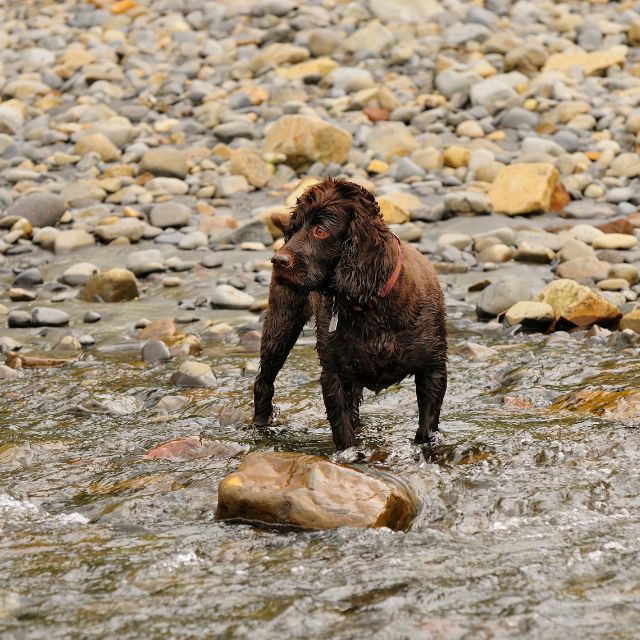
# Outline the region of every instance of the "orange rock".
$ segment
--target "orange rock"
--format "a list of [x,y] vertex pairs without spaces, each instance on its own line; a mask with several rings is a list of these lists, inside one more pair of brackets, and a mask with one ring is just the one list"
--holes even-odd
[[555,212],[563,211],[564,209],[569,203],[571,199],[569,194],[563,185],[561,181],[558,181],[552,194],[551,199],[550,207],[550,211]]
[[318,456],[287,452],[257,452],[247,456],[237,471],[227,476],[220,482],[216,517],[220,519],[298,527],[308,529],[329,529],[339,527],[388,527],[396,530],[405,528],[410,522],[416,510],[415,495],[400,481],[387,474],[365,473],[357,469],[337,464]]
[[170,338],[176,335],[178,332],[177,328],[173,320],[169,319],[162,319],[160,320],[153,321],[143,329],[138,336],[140,340],[161,340],[165,338]]
[[594,161],[594,162],[599,160],[600,156],[601,155],[599,151],[587,151],[585,154],[589,160]]
[[206,458],[211,457],[230,458],[247,449],[236,443],[203,440],[200,436],[188,436],[161,444],[151,449],[143,458],[153,460],[184,461]]
[[75,361],[75,358],[63,359],[37,357],[20,354],[16,352],[8,352],[6,360],[6,365],[14,369],[27,368],[36,368],[59,367]]
[[111,13],[115,15],[119,15],[125,13],[131,9],[137,6],[137,3],[132,0],[121,0],[114,3],[111,7]]
[[371,122],[384,121],[389,120],[389,112],[385,109],[380,108],[376,107],[364,107],[363,112],[368,118]]
[[626,217],[621,219],[614,220],[598,225],[595,227],[606,233],[617,233],[621,234],[634,235],[634,226]]

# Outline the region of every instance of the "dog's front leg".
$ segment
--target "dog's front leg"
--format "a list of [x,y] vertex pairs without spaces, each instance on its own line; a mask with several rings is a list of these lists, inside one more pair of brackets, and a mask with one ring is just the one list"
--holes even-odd
[[355,445],[356,441],[352,423],[353,400],[350,383],[342,380],[336,372],[323,371],[321,375],[321,384],[324,402],[331,427],[335,446],[338,451],[346,449]]
[[269,295],[269,302],[264,323],[260,351],[260,369],[254,383],[254,416],[252,426],[258,427],[267,425],[273,413],[274,382],[310,315],[310,307],[307,293],[295,291],[285,286],[272,282]]
[[415,439],[415,444],[430,444],[432,432],[437,431],[441,407],[447,386],[447,378],[446,365],[418,373],[415,377],[416,390],[419,412],[419,424]]

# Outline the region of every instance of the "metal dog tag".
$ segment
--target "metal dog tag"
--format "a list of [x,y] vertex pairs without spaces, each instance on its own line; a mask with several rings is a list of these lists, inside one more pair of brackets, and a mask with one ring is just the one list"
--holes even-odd
[[337,328],[338,322],[338,316],[337,312],[334,312],[331,317],[328,329],[328,332],[331,333],[335,332]]

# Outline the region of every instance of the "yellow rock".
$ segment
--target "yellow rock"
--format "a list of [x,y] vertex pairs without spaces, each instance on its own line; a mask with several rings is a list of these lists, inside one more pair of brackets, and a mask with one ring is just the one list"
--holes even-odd
[[285,115],[272,125],[264,141],[264,150],[268,152],[281,153],[285,155],[290,166],[297,167],[316,161],[327,163],[332,162],[339,164],[343,163],[351,149],[352,139],[351,133],[318,117],[305,115]]
[[627,46],[620,45],[612,48],[607,51],[601,51],[587,52],[578,48],[571,52],[554,54],[549,57],[542,71],[568,71],[573,67],[581,67],[586,75],[592,75],[602,73],[612,66],[625,64],[627,55]]
[[445,149],[443,156],[444,165],[448,167],[454,168],[467,167],[469,162],[471,153],[470,150],[465,147],[454,145]]
[[400,204],[391,199],[386,196],[382,196],[377,200],[384,220],[387,224],[401,224],[410,220],[409,212]]
[[620,329],[630,329],[640,334],[640,309],[636,309],[628,313],[623,316],[620,322]]
[[510,215],[516,215],[548,211],[551,205],[553,193],[559,180],[559,173],[552,164],[544,163],[534,163],[532,164],[516,164],[507,166],[502,169],[493,182],[488,196],[493,206],[494,211]]
[[616,306],[587,287],[568,279],[559,279],[551,282],[535,297],[535,301],[547,303],[553,308],[556,322],[561,321],[583,328],[596,324],[608,324],[620,318],[620,312]]
[[373,159],[367,166],[367,170],[369,173],[378,174],[385,173],[389,170],[389,165],[385,162],[377,159]]
[[301,79],[308,76],[316,75],[325,76],[337,67],[339,63],[328,57],[321,57],[314,59],[299,63],[287,68],[277,68],[277,74],[289,80],[297,79]]

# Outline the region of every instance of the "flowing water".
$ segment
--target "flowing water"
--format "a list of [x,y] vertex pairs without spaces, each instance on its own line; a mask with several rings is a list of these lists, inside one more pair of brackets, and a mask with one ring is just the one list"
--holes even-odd
[[[442,418],[442,434],[432,459],[426,460],[410,443],[417,424],[412,381],[364,398],[361,442],[368,463],[406,478],[420,496],[421,510],[408,532],[345,529],[313,532],[263,529],[215,521],[218,480],[237,467],[240,458],[172,462],[142,459],[149,447],[177,437],[200,434],[208,438],[242,443],[249,450],[276,448],[334,456],[318,383],[319,370],[310,335],[294,350],[276,385],[281,423],[268,433],[254,434],[243,426],[250,410],[251,377],[241,372],[256,353],[210,344],[199,359],[212,365],[222,382],[218,388],[186,391],[189,402],[169,415],[155,410],[159,398],[180,392],[169,382],[176,362],[152,367],[139,362],[138,346],[97,350],[75,363],[59,369],[32,370],[20,380],[3,383],[0,410],[0,629],[2,638],[625,638],[637,638],[640,627],[640,433],[633,423],[585,413],[549,410],[549,403],[566,392],[592,386],[611,390],[638,386],[640,363],[636,349],[614,350],[596,339],[512,335],[461,319],[451,329],[450,383]],[[481,362],[455,354],[457,347],[467,339],[494,347],[498,353]]]

